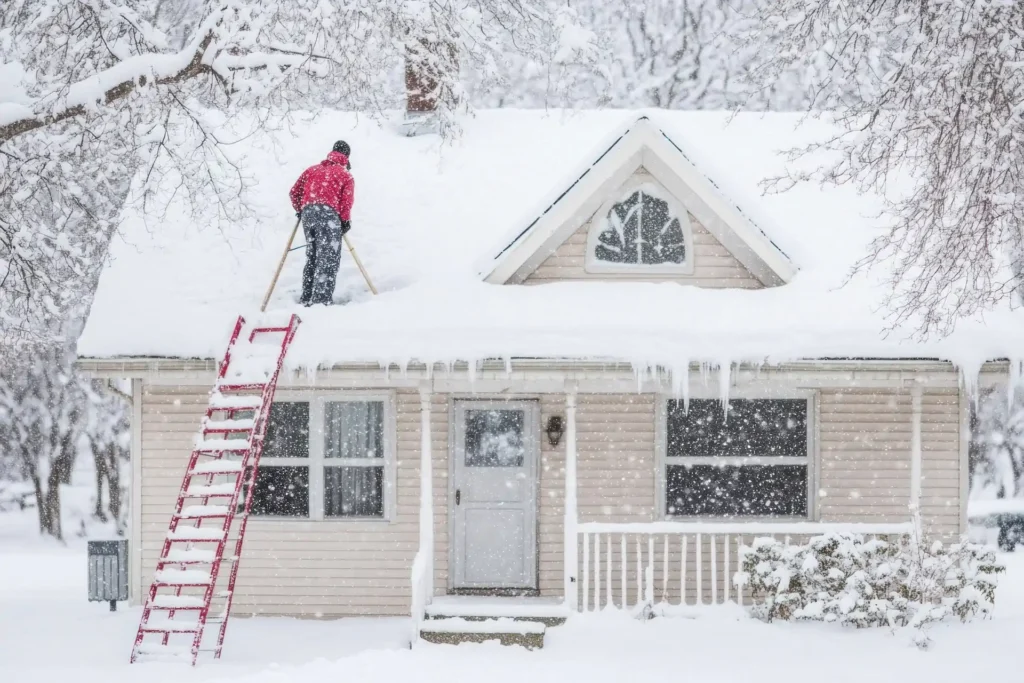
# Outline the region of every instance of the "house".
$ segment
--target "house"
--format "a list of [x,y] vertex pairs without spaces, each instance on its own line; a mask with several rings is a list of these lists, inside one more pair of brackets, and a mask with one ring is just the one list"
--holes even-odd
[[352,238],[382,294],[372,297],[345,256],[334,308],[298,309],[295,302],[301,258],[293,256],[271,306],[275,314],[299,311],[302,319],[272,411],[234,602],[235,613],[306,616],[410,615],[563,617],[575,610],[742,600],[731,580],[740,544],[762,533],[795,538],[833,529],[885,536],[910,532],[914,507],[928,537],[950,539],[966,530],[968,406],[973,385],[1001,378],[1024,339],[1019,313],[1003,311],[963,323],[947,338],[922,340],[888,326],[878,306],[885,291],[872,274],[843,282],[872,235],[879,198],[804,185],[782,194],[763,194],[760,182],[786,169],[784,150],[829,130],[791,115],[675,112],[554,112],[479,111],[455,143],[399,135],[389,124],[342,113],[323,113],[246,150],[245,167],[258,181],[250,220],[218,230],[198,226],[175,204],[157,225],[129,212],[105,270],[79,347],[82,367],[98,375],[133,377],[131,581],[136,602],[148,585],[219,358],[236,314],[255,312],[294,219],[285,197],[291,181],[341,137],[350,142],[357,189]]

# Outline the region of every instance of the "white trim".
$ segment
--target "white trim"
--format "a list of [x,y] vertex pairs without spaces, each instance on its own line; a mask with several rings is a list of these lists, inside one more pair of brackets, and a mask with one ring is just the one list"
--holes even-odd
[[971,432],[971,419],[970,398],[962,387],[958,387],[960,440],[959,438],[959,485],[958,489],[960,498],[958,507],[959,513],[959,519],[958,530],[961,535],[968,532],[968,504],[970,480],[970,471],[969,467]]
[[[315,521],[329,523],[365,522],[370,523],[392,522],[395,518],[397,506],[396,411],[395,391],[304,391],[292,389],[282,389],[275,394],[275,402],[310,403],[308,457],[304,458],[276,457],[261,457],[260,466],[306,467],[309,471],[308,480],[308,516],[251,515],[250,522]],[[384,461],[380,463],[366,459],[338,459],[325,457],[323,439],[317,439],[314,435],[323,434],[324,411],[326,402],[365,402],[378,401],[383,403],[383,423]],[[382,467],[384,496],[382,517],[325,516],[323,494],[325,468],[342,466]]]
[[[702,456],[670,457],[667,453],[667,404],[669,400],[682,400],[677,397],[665,394],[659,395],[655,416],[655,457],[656,519],[670,521],[697,519],[689,516],[667,514],[666,496],[667,484],[666,469],[668,465],[713,465],[736,466],[771,465],[805,465],[807,469],[807,517],[748,517],[751,522],[759,520],[789,520],[796,519],[812,521],[819,519],[818,504],[820,457],[818,450],[818,403],[816,391],[782,386],[776,386],[772,392],[745,388],[730,388],[729,399],[803,399],[807,401],[806,417],[807,455],[800,457],[759,457],[755,456],[733,457]],[[720,400],[720,395],[709,390],[691,396],[691,400]]]
[[922,400],[923,390],[921,386],[915,384],[911,389],[911,450],[910,457],[911,461],[910,476],[910,504],[912,514],[919,513],[922,487]]
[[[585,260],[585,272],[612,275],[692,275],[694,271],[694,259],[692,227],[686,207],[669,191],[655,179],[633,175],[601,207],[591,219],[587,234]],[[685,255],[684,262],[680,264],[613,263],[598,260],[595,253],[598,242],[598,238],[607,226],[607,220],[614,207],[639,191],[647,195],[666,202],[670,210],[670,216],[679,219],[683,234]],[[643,228],[638,224],[638,244]]]
[[552,205],[538,208],[539,218],[522,234],[515,238],[491,264],[489,272],[484,272],[484,280],[492,285],[521,281],[559,244],[563,242],[592,216],[607,194],[620,185],[642,165],[673,195],[763,284],[770,286],[789,283],[798,270],[787,256],[699,171],[672,140],[645,116],[631,124],[609,149]]
[[129,517],[130,533],[130,605],[141,605],[146,592],[142,584],[142,496],[143,481],[142,462],[143,453],[142,446],[143,412],[142,399],[144,382],[140,379],[131,379],[132,401],[130,460],[130,470],[131,484]]
[[429,590],[423,597],[426,604],[430,604],[433,595],[434,575],[434,518],[433,495],[432,442],[431,417],[432,401],[429,384],[425,383],[420,389],[419,395],[421,440],[420,445],[420,467],[419,552],[424,553],[426,574],[429,582]]
[[789,521],[730,521],[667,521],[620,523],[590,522],[581,523],[578,528],[579,534],[691,534],[695,533],[718,534],[736,534],[740,535],[765,534],[817,535],[830,532],[841,533],[857,533],[866,535],[879,534],[883,535],[910,533],[913,529],[912,522],[884,523],[852,523]]
[[577,396],[575,386],[570,385],[566,391],[565,462],[565,484],[563,525],[564,535],[564,546],[563,550],[564,584],[563,588],[565,605],[570,612],[578,611],[579,586],[578,577],[579,570],[578,547],[578,526],[579,522],[577,472],[578,451],[577,442]]

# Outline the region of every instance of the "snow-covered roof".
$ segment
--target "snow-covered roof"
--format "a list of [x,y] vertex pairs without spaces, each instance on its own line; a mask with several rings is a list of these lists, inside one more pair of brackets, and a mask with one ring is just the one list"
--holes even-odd
[[[113,243],[78,350],[83,357],[219,357],[235,316],[256,312],[295,219],[286,192],[302,169],[320,160],[337,138],[350,142],[357,186],[350,238],[382,294],[371,297],[347,253],[343,257],[336,297],[344,306],[299,309],[296,304],[303,253],[293,251],[271,304],[273,310],[298,309],[304,323],[288,356],[291,365],[376,361],[389,362],[474,360],[490,357],[606,358],[680,368],[687,362],[776,361],[823,357],[942,358],[972,367],[987,359],[1016,357],[1024,346],[1024,319],[1020,312],[996,311],[981,320],[965,321],[946,339],[912,340],[912,329],[887,333],[878,278],[861,277],[843,285],[850,268],[877,232],[879,198],[857,194],[852,187],[830,188],[802,185],[781,194],[763,194],[762,181],[786,170],[784,151],[829,133],[829,125],[793,114],[761,113],[484,110],[466,121],[461,139],[446,145],[433,136],[406,137],[394,126],[350,113],[321,113],[268,138],[247,143],[241,163],[258,184],[252,198],[256,220],[219,229],[198,225],[177,205],[157,221],[130,209]],[[568,282],[536,286],[493,285],[483,281],[518,238],[644,115],[651,123],[792,268],[780,286],[757,290],[712,290],[674,283]]]

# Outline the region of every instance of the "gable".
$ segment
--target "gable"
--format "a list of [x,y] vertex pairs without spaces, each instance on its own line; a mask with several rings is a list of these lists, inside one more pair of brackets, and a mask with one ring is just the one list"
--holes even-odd
[[[659,281],[685,281],[707,287],[777,286],[789,282],[797,270],[788,257],[693,165],[678,146],[646,118],[641,118],[618,137],[554,202],[541,211],[539,217],[496,256],[484,280],[493,284],[592,279]],[[646,176],[665,192],[689,219],[693,240],[693,262],[675,272],[665,268],[587,268],[586,240],[599,212],[607,216],[608,201],[622,193],[624,186]],[[723,278],[714,277],[714,269],[719,268]],[[705,263],[699,271],[698,256]]]
[[616,270],[595,268],[592,256],[588,259],[593,250],[593,241],[605,224],[608,205],[638,188],[652,187],[668,192],[647,169],[641,166],[621,185],[613,190],[601,207],[535,267],[526,266],[515,274],[511,281],[526,284],[539,284],[556,281],[602,280],[631,281],[674,281],[709,288],[733,288],[756,289],[764,286],[698,219],[683,206],[683,224],[686,234],[686,268],[680,268],[680,272],[646,271],[644,266]]

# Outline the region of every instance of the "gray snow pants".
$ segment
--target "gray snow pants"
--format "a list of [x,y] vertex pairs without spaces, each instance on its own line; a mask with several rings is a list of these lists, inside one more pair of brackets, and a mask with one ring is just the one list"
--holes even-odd
[[309,204],[302,209],[301,219],[306,241],[306,263],[303,271],[301,303],[307,305],[323,304],[328,305],[333,304],[333,297],[340,260],[343,231],[340,218],[334,208],[321,204]]

